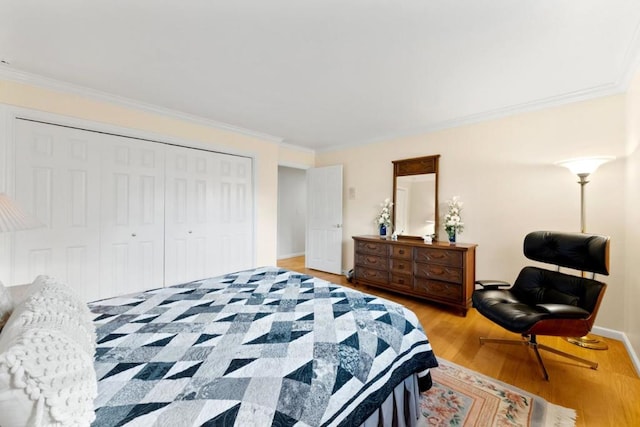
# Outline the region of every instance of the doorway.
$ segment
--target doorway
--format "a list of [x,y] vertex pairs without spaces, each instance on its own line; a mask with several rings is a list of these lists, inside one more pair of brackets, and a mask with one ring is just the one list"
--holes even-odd
[[306,171],[302,169],[284,166],[278,166],[278,212],[277,224],[278,228],[277,235],[277,260],[296,257],[305,255],[306,236],[307,202],[306,175]]

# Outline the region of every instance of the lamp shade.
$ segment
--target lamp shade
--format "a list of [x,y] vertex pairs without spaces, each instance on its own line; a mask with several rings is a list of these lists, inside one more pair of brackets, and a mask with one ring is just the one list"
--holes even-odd
[[616,158],[612,156],[603,156],[599,157],[593,157],[577,158],[560,161],[555,164],[561,166],[568,168],[571,172],[577,175],[588,175],[594,172],[601,165]]
[[30,215],[23,211],[21,207],[16,204],[10,197],[3,193],[0,193],[0,232],[5,232],[30,229],[39,227],[43,225]]

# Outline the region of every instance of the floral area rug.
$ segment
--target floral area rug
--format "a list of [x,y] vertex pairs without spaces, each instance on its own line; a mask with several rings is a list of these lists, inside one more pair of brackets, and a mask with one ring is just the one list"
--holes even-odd
[[420,407],[421,416],[418,425],[422,427],[431,426],[549,426],[575,426],[576,414],[574,410],[552,404],[538,396],[444,360],[439,359],[440,366],[431,370],[433,381],[433,388],[421,394]]

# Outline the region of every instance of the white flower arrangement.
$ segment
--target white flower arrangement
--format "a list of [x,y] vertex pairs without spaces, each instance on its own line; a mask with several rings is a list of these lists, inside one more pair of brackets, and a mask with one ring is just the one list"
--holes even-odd
[[464,224],[461,220],[461,212],[463,204],[459,199],[458,196],[455,196],[451,199],[446,202],[448,206],[448,211],[444,219],[444,226],[445,230],[450,237],[462,232],[464,228]]
[[381,210],[377,217],[375,221],[378,227],[379,228],[383,226],[387,227],[391,227],[391,209],[393,204],[388,197],[380,204]]

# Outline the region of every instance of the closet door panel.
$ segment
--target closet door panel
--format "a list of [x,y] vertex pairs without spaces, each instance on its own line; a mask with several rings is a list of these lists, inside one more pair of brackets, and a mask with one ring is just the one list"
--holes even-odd
[[167,147],[166,178],[166,244],[165,281],[166,285],[178,284],[213,276],[219,274],[220,253],[216,251],[216,211],[218,207],[218,198],[215,192],[215,181],[219,164],[216,154],[206,151],[175,147]]
[[35,216],[43,224],[40,228],[16,232],[13,256],[13,283],[30,283],[39,274],[54,276],[68,285],[82,298],[88,301],[98,298],[100,294],[96,274],[99,268],[100,190],[100,156],[98,151],[97,134],[75,129],[18,119],[15,122],[15,156],[16,162],[15,199],[25,210]]
[[188,216],[189,209],[188,202],[189,183],[191,179],[189,169],[189,153],[172,147],[166,147],[166,173],[165,178],[166,186],[165,209],[165,249],[166,253],[165,270],[165,286],[173,285],[189,281],[190,276],[189,272],[192,267],[188,254],[190,241],[189,231],[190,223]]
[[130,293],[163,286],[164,254],[164,152],[162,145],[134,139],[114,136],[109,136],[102,141],[101,186],[102,190],[101,207],[101,240],[100,281],[105,292],[103,297]]
[[217,213],[217,221],[219,225],[217,229],[216,250],[222,257],[221,269],[225,272],[237,271],[249,268],[253,265],[253,209],[252,160],[248,158],[222,154],[218,154],[220,161],[219,175],[217,179],[217,187],[220,200],[219,204],[220,208]]

